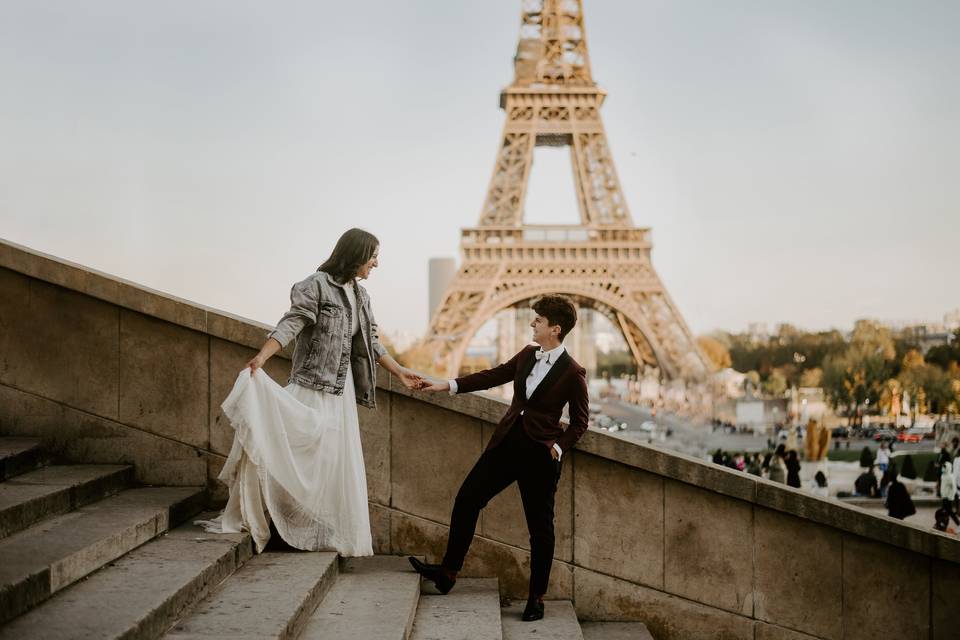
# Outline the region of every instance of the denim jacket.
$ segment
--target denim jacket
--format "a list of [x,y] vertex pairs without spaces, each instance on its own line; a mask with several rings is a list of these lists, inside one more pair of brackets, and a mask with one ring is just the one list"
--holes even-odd
[[351,366],[358,404],[375,409],[376,361],[388,351],[379,342],[377,326],[370,307],[370,298],[365,289],[357,283],[356,292],[360,330],[353,338],[352,313],[345,288],[326,272],[317,271],[291,288],[291,306],[267,337],[276,339],[284,348],[296,338],[290,381],[306,387],[342,395],[344,390],[348,361]]

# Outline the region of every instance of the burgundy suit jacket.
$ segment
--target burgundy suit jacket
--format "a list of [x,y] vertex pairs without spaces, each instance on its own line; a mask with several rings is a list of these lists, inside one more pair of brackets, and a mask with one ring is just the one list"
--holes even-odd
[[[526,397],[526,380],[536,361],[534,353],[540,348],[536,345],[529,345],[506,362],[495,367],[456,379],[459,394],[491,388],[512,381],[514,385],[513,399],[508,411],[498,425],[486,448],[491,449],[499,444],[522,412],[523,418],[523,427],[530,438],[543,444],[549,449],[556,443],[565,453],[572,449],[588,427],[588,394],[584,368],[575,361],[565,349],[530,397]],[[570,426],[563,430],[560,424],[562,409],[569,402]]]

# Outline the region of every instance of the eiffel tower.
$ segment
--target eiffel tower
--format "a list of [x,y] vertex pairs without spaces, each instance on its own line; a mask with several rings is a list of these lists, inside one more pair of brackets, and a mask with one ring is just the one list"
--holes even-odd
[[[502,139],[478,226],[462,229],[461,266],[433,316],[425,344],[435,357],[436,372],[449,376],[456,375],[471,337],[496,313],[550,292],[571,296],[579,306],[600,312],[621,330],[639,369],[654,367],[661,378],[701,379],[708,369],[692,335],[652,266],[649,228],[634,227],[618,178],[599,113],[606,93],[593,82],[584,28],[582,0],[524,0],[514,82],[500,93],[500,107],[507,113]],[[524,225],[523,207],[535,146],[545,145],[570,148],[580,219],[580,225]]]

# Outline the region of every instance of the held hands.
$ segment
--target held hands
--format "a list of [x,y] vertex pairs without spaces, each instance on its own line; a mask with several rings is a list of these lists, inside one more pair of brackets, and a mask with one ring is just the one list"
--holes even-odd
[[424,380],[423,384],[420,388],[420,390],[434,392],[444,392],[449,391],[450,387],[449,382],[445,380]]
[[416,373],[408,369],[402,369],[398,375],[398,376],[406,388],[412,390],[417,390],[422,389],[425,384],[427,384],[423,377]]
[[428,379],[417,373],[409,369],[403,368],[398,376],[407,389],[413,390],[430,391],[436,392],[449,391],[449,383],[445,380],[438,380]]

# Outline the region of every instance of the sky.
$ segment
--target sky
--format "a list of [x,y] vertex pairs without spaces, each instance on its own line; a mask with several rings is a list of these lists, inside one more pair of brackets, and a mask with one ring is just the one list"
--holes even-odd
[[[0,237],[209,306],[273,325],[287,307],[289,286],[317,269],[344,230],[360,225],[381,239],[380,266],[366,283],[382,330],[421,333],[428,324],[427,259],[458,254],[460,228],[477,224],[504,124],[498,92],[511,82],[520,15],[520,1],[454,2],[449,0],[283,1],[0,0]],[[849,328],[857,318],[935,321],[960,305],[960,65],[960,3],[954,1],[828,0],[584,0],[585,24],[594,78],[609,94],[601,112],[633,222],[652,229],[654,266],[693,332],[743,331],[750,322],[792,323],[806,329]],[[526,221],[564,222],[576,217],[568,156],[537,149]]]

